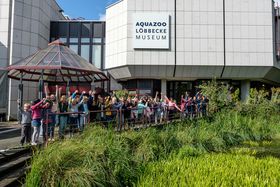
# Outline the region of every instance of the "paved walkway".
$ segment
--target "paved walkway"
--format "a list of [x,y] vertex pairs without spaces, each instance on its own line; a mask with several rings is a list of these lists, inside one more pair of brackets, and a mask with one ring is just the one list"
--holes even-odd
[[0,125],[0,150],[16,147],[19,147],[20,145],[21,127],[21,126],[16,123],[18,122],[1,122]]

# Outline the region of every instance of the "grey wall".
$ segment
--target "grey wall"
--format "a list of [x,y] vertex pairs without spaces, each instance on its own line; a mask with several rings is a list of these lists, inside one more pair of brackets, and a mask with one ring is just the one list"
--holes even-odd
[[[1,0],[0,3],[0,69],[4,68],[8,65],[9,57],[9,40],[10,32],[9,34],[10,8],[10,0]],[[8,80],[4,71],[0,71],[0,89],[2,92],[0,98],[0,113],[6,113],[7,111],[8,88],[7,85]]]
[[[106,34],[106,67],[114,78],[124,80],[138,78],[151,78],[173,80],[187,80],[211,78],[215,77],[229,79],[264,79],[265,77],[273,67],[278,67],[275,63],[275,58],[273,33],[274,23],[273,25],[274,17],[273,11],[274,5],[272,0],[176,0],[177,4],[176,9],[177,14],[176,25],[176,30],[174,23],[174,0],[123,0],[107,9],[106,16],[106,25],[107,29]],[[171,16],[171,50],[134,50],[132,44],[132,15],[136,12],[168,12]],[[176,35],[176,59],[175,56],[175,31]],[[174,72],[175,63],[176,67]]]
[[[10,35],[10,46],[9,44],[10,54],[9,52],[10,58],[8,64],[12,64],[34,53],[38,50],[47,47],[49,42],[50,30],[50,21],[55,20],[64,19],[63,15],[59,12],[60,8],[54,0],[12,0],[12,10],[9,19],[12,23],[9,31]],[[9,95],[7,99],[8,101],[8,115],[15,119],[16,116],[17,106],[16,102],[17,96],[18,81],[10,80],[9,83]],[[29,102],[37,97],[37,83],[32,83],[24,82],[24,101]]]

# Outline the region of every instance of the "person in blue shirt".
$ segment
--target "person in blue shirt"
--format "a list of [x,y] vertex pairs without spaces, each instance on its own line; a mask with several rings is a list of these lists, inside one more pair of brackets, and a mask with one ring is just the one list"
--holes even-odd
[[144,103],[145,102],[141,99],[138,103],[137,106],[138,120],[139,118],[141,122],[144,123],[144,111],[147,107],[148,102]]
[[74,129],[77,129],[75,128],[80,127],[80,123],[79,118],[80,120],[80,114],[78,114],[79,112],[79,108],[83,103],[84,101],[83,100],[79,102],[80,101],[76,98],[74,99],[72,99],[69,103],[69,109],[72,114],[70,114],[70,137],[72,137],[74,133]]
[[83,92],[80,97],[80,102],[81,102],[83,103],[79,106],[78,111],[83,113],[79,115],[79,121],[78,128],[81,133],[84,129],[85,124],[88,122],[89,115],[88,100],[89,100],[87,96],[83,96],[85,95],[85,92]]

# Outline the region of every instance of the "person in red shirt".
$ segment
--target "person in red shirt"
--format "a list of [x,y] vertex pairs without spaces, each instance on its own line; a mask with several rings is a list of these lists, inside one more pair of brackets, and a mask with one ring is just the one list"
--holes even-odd
[[46,99],[40,100],[38,99],[33,102],[31,107],[32,113],[32,125],[33,129],[32,142],[31,144],[33,145],[37,145],[39,137],[41,124],[41,111],[43,107],[44,106],[42,106],[45,100]]

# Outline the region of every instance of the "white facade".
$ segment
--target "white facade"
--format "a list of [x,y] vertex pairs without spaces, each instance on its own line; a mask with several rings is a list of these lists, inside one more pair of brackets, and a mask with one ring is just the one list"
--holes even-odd
[[[60,10],[60,9],[55,0],[1,0],[0,3],[0,67],[6,67],[34,53],[39,49],[46,48],[49,42],[50,32],[50,20],[58,20],[65,19]],[[16,102],[17,98],[18,81],[9,80],[8,93],[6,100],[7,104],[5,108],[2,107],[2,110],[6,110],[8,117],[16,118],[17,108]],[[29,102],[38,96],[38,90],[37,83],[32,83],[24,82],[24,100]]]
[[[274,29],[274,4],[272,0],[225,0],[225,5],[222,0],[122,0],[107,8],[106,15],[106,56],[105,67],[116,80],[145,79],[184,80],[211,79],[215,77],[221,79],[248,80],[266,81],[280,84],[280,63],[276,59]],[[134,49],[132,36],[133,30],[133,22],[132,18],[134,13],[168,13],[171,17],[171,41],[169,50],[149,49]]]

